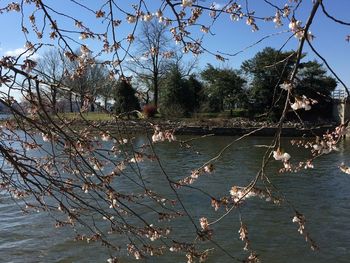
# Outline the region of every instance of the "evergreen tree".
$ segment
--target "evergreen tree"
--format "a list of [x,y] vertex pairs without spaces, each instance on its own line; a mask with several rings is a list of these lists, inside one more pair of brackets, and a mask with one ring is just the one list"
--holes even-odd
[[179,68],[175,64],[170,70],[165,77],[164,86],[162,93],[161,99],[162,103],[162,113],[169,116],[185,116],[190,114],[194,110],[195,104],[195,96],[194,91],[191,87],[192,81],[190,84],[189,80],[184,79]]
[[245,80],[239,76],[239,75],[235,70],[227,68],[223,69],[213,67],[211,64],[208,64],[206,69],[201,72],[201,76],[206,83],[205,88],[205,93],[207,96],[207,111],[215,112],[219,112],[225,110],[225,106],[230,109],[234,108],[236,103],[242,103],[242,96],[245,92],[243,89],[243,85],[245,84]]
[[304,112],[303,111],[299,112],[303,118],[307,119],[314,118],[316,116],[324,118],[331,118],[332,113],[331,109],[332,105],[332,97],[331,99],[332,92],[336,88],[337,84],[335,79],[327,75],[327,71],[322,67],[324,66],[316,61],[308,61],[300,65],[301,69],[297,76],[298,81],[294,91],[294,95],[303,96],[317,101],[318,103],[313,105],[310,111]]
[[241,67],[249,82],[250,99],[253,104],[253,111],[257,113],[264,113],[272,109],[273,112],[279,112],[284,100],[280,98],[282,91],[278,86],[286,80],[287,80],[290,74],[291,70],[295,63],[295,57],[292,52],[282,52],[269,47],[268,47],[257,53],[252,59],[244,61]]
[[115,109],[116,113],[120,113],[129,112],[135,110],[140,110],[140,105],[137,97],[136,96],[136,92],[129,81],[124,79],[120,79],[122,80],[119,80],[116,86],[115,97]]
[[201,105],[203,102],[205,97],[203,88],[203,84],[198,80],[194,74],[192,74],[187,81],[189,90],[193,95],[192,109],[193,111],[197,111],[199,110]]

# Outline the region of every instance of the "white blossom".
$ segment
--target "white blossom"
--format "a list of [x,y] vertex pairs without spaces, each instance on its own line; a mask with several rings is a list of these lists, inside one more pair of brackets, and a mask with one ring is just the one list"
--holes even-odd
[[135,23],[137,21],[137,17],[132,15],[128,15],[127,18],[127,22],[130,23]]
[[209,28],[204,26],[201,26],[201,31],[204,33],[208,33],[209,32]]
[[350,174],[350,167],[345,165],[344,164],[343,162],[339,167],[341,171],[347,174]]
[[151,13],[148,13],[143,16],[143,21],[148,22],[152,20],[153,16]]
[[278,27],[282,26],[281,15],[279,11],[276,11],[275,17],[274,17],[273,21],[276,25],[276,27]]
[[193,0],[182,0],[182,5],[184,8],[187,7],[191,7],[193,3]]
[[275,160],[279,160],[285,162],[287,161],[291,158],[290,154],[281,152],[278,148],[277,150],[273,152],[273,156]]
[[312,104],[316,104],[318,102],[315,100],[310,99],[303,95],[302,97],[295,97],[295,102],[291,104],[291,108],[294,110],[303,109],[306,111],[310,110]]
[[292,84],[288,82],[283,82],[285,83],[280,84],[280,88],[284,90],[288,91],[292,90],[293,87]]

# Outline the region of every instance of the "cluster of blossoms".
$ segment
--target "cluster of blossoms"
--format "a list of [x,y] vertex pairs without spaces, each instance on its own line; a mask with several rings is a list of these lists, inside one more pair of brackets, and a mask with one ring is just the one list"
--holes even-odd
[[156,247],[148,245],[143,245],[142,249],[144,252],[145,253],[151,256],[159,256],[163,254],[164,254],[164,252],[166,248],[165,246]]
[[310,99],[304,95],[301,97],[295,97],[295,99],[294,103],[291,104],[291,108],[294,110],[303,109],[306,111],[310,110],[311,109],[311,105],[318,103],[316,100]]
[[302,234],[304,233],[305,225],[305,217],[301,214],[297,214],[293,217],[292,221],[293,223],[297,223],[299,225],[298,230],[299,233]]
[[[337,144],[338,143],[340,138],[347,133],[347,122],[346,124],[342,124],[335,128],[336,129],[332,132],[328,132],[321,137],[317,136],[315,140],[313,141],[304,141],[292,140],[291,143],[292,145],[296,145],[299,147],[303,147],[306,149],[311,149],[313,156],[316,156],[324,154],[328,154],[333,151],[338,151]],[[310,162],[306,164],[310,168],[311,165],[312,167],[311,161],[309,161]]]
[[227,197],[223,197],[219,199],[212,198],[211,201],[211,206],[215,209],[213,210],[218,211],[221,206],[223,206],[227,209],[228,204],[230,203],[228,198]]
[[37,63],[37,62],[30,59],[25,59],[23,62],[22,66],[21,64],[21,69],[28,73],[30,72],[36,67]]
[[43,141],[46,142],[53,142],[58,140],[58,135],[54,133],[50,132],[52,133],[43,133],[41,134],[42,136]]
[[190,176],[186,177],[178,182],[177,188],[183,185],[189,185],[194,183],[201,175],[205,174],[209,174],[213,172],[214,170],[214,166],[213,164],[209,164],[202,167],[200,168],[192,171]]
[[175,241],[173,241],[173,245],[169,248],[169,251],[173,252],[188,251],[193,249],[193,245],[191,244],[184,243],[180,243]]
[[191,17],[188,20],[187,25],[190,25],[195,24],[201,15],[202,13],[202,9],[200,8],[193,8],[191,13]]
[[273,17],[273,21],[276,25],[276,27],[279,27],[283,25],[281,18],[281,13],[277,10],[274,19]]
[[183,216],[183,214],[179,212],[174,212],[176,213],[158,213],[158,220],[159,222],[164,221],[171,221],[171,220],[181,216]]
[[[1,88],[2,84],[4,84],[8,83],[12,81],[11,78],[12,77],[6,76],[0,76],[0,86]],[[1,61],[0,63],[1,65]]]
[[138,260],[143,258],[143,255],[141,253],[134,244],[128,244],[127,246],[127,250],[129,254],[134,256],[136,260],[137,259]]
[[155,127],[154,134],[152,136],[152,141],[153,143],[158,142],[162,142],[166,140],[170,141],[168,142],[176,141],[176,138],[173,132],[169,131],[161,131],[160,127],[156,125]]
[[144,161],[145,156],[144,154],[139,152],[135,152],[134,155],[134,157],[130,158],[129,163],[139,163]]
[[208,251],[204,251],[203,253],[199,253],[194,251],[191,251],[186,254],[187,262],[188,263],[192,263],[197,262],[196,259],[197,258],[199,259],[197,260],[201,263],[206,261],[208,257]]
[[252,32],[258,31],[259,29],[256,23],[255,24],[255,19],[251,16],[249,16],[246,21],[246,24],[252,27]]
[[193,0],[182,0],[182,5],[184,8],[187,7],[191,7],[193,3]]
[[204,262],[207,260],[208,256],[208,250],[202,251],[204,252],[196,251],[196,250],[193,244],[191,244],[173,241],[173,245],[171,246],[169,250],[172,252],[178,252],[183,251],[181,252],[186,252],[187,263],[190,263],[197,262],[196,260],[197,258],[199,262]]
[[207,33],[209,32],[209,28],[202,25],[200,30],[202,31],[200,32]]
[[303,169],[313,169],[314,167],[312,160],[313,159],[302,162],[302,161],[297,164],[298,165],[293,165],[289,163],[284,166],[284,167],[279,170],[280,173],[287,172],[295,172],[295,173]]
[[101,161],[99,161],[95,158],[94,158],[91,163],[91,166],[92,164],[94,170],[97,171],[102,171],[104,170],[104,166]]
[[34,150],[40,148],[39,144],[38,144],[34,142],[23,142],[23,144],[22,144],[24,149],[29,150]]
[[246,225],[241,222],[241,224],[240,228],[238,232],[241,240],[246,243],[245,244],[245,245],[243,249],[246,251],[248,250],[250,243],[248,236],[248,229]]
[[[301,39],[304,37],[305,32],[304,27],[301,26],[301,21],[297,20],[293,17],[290,22],[289,24],[289,28],[294,34],[296,38]],[[310,31],[308,31],[306,36],[308,40],[313,40],[314,36],[312,35]]]
[[112,257],[107,259],[107,263],[118,263],[119,262],[117,258],[116,257]]
[[343,162],[339,167],[341,171],[347,174],[350,174],[350,167],[345,165]]
[[84,235],[82,235],[78,234],[75,238],[76,241],[86,241],[87,243],[94,242],[101,240],[101,235],[97,233],[95,234],[90,236]]
[[203,217],[199,219],[200,224],[202,231],[199,233],[198,234],[200,239],[203,240],[210,240],[212,238],[213,234],[213,230],[209,228],[209,223],[207,218]]
[[106,132],[101,132],[100,135],[101,140],[104,141],[110,141],[112,138],[108,131],[104,131]]
[[208,230],[209,228],[209,223],[207,218],[203,217],[198,221],[200,221],[200,225],[203,230]]
[[258,197],[262,199],[264,199],[268,202],[271,201],[276,204],[280,204],[281,200],[271,196],[271,194],[261,189],[254,187],[248,188],[250,187],[245,187],[233,186],[230,191],[230,194],[231,198],[235,204],[239,203],[244,200],[251,197]]
[[307,232],[305,229],[305,225],[306,221],[304,215],[300,214],[301,213],[296,212],[295,216],[293,217],[292,222],[298,224],[298,232],[305,237],[305,241],[308,242],[310,242],[311,246],[310,246],[312,250],[314,250],[318,249],[318,247],[317,245]]
[[20,12],[21,9],[19,4],[14,2],[13,2],[9,4],[8,4],[5,9],[7,12],[13,11]]
[[[281,12],[278,10],[277,10],[273,19],[273,21],[276,25],[276,27],[279,27],[283,25],[282,21],[282,17],[288,17],[291,11],[290,12],[290,8],[288,4],[285,4],[285,5],[282,11],[282,15]],[[295,25],[293,24],[292,26],[290,23],[290,27],[293,26]]]
[[291,158],[290,154],[287,153],[280,150],[282,149],[279,148],[275,151],[273,151],[273,158],[278,161],[282,161],[284,165],[284,168],[290,170],[291,168],[291,166],[289,160]]
[[288,17],[291,12],[290,6],[287,4],[286,3],[283,9],[283,17]]
[[348,132],[347,128],[348,122],[344,123],[346,124],[342,124],[336,127],[334,132],[333,133],[333,134],[335,138],[339,138],[345,135],[346,135],[347,131]]
[[287,91],[291,91],[293,87],[292,83],[288,82],[283,82],[285,83],[280,84],[280,88]]
[[337,145],[336,147],[337,142],[331,134],[327,134],[323,136],[323,139],[317,137],[315,142],[312,146],[312,151],[314,155],[328,154],[333,151],[338,151]]
[[81,45],[80,49],[82,56],[88,57],[91,53],[91,50],[85,45]]
[[152,241],[154,241],[162,237],[170,234],[170,229],[166,228],[162,229],[163,228],[155,228],[152,224],[148,227],[147,227],[140,232],[140,233],[148,238]]
[[261,262],[256,253],[252,251],[249,256],[248,256],[246,260],[242,261],[244,262],[251,263],[259,263]]
[[243,18],[244,15],[242,11],[241,10],[241,5],[236,4],[238,3],[234,3],[227,7],[226,12],[229,13],[230,13],[230,19],[233,21],[238,21]]

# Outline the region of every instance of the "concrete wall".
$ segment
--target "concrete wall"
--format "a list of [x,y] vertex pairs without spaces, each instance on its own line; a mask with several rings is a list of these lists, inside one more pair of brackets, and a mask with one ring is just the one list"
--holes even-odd
[[347,100],[346,98],[344,99],[335,99],[333,103],[332,115],[334,120],[340,123],[344,123],[345,121],[350,120],[350,100]]

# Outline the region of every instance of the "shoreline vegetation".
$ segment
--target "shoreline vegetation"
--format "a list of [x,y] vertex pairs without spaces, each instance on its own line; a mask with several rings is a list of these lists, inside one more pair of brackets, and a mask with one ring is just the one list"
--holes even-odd
[[[171,130],[177,135],[205,135],[228,136],[240,136],[251,133],[252,136],[274,136],[278,128],[278,123],[269,121],[257,121],[246,118],[234,117],[223,117],[203,118],[199,117],[191,118],[143,118],[117,119],[111,115],[99,113],[87,113],[82,115],[76,113],[74,114],[65,114],[61,116],[71,120],[71,123],[75,129],[85,127],[88,123],[88,121],[92,121],[95,128],[103,127],[104,130],[108,130],[113,133],[113,131],[123,132],[136,134],[145,133],[153,133],[155,126],[159,126],[162,130]],[[282,127],[282,131],[281,136],[290,137],[307,137],[320,135],[324,134],[328,131],[332,131],[337,126],[337,122],[323,122],[305,122],[303,125],[295,122],[285,122]]]
[[[102,129],[107,130],[112,133],[153,134],[155,126],[159,126],[163,130],[170,130],[176,135],[186,135],[201,136],[205,135],[226,136],[240,136],[248,134],[252,136],[274,136],[278,128],[278,123],[270,121],[261,121],[251,120],[248,118],[223,116],[182,118],[164,118],[160,117],[150,118],[140,118],[133,116],[130,118],[117,118],[113,115],[104,113],[91,112],[87,113],[62,113],[55,117],[60,119],[59,122],[65,121],[73,130],[84,129],[89,129],[93,132]],[[303,123],[286,121],[282,127],[281,136],[288,137],[306,137],[319,136],[335,129],[338,124],[334,121],[306,122]],[[0,124],[12,118],[1,118]]]

